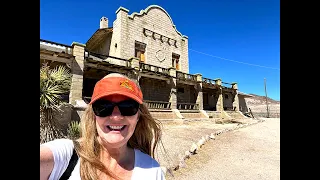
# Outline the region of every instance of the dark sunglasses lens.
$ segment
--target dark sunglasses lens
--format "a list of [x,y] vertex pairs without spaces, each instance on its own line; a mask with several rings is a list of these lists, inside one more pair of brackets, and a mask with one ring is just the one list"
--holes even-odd
[[125,116],[130,116],[135,115],[138,111],[139,107],[139,103],[133,100],[125,100],[127,101],[123,101],[118,104],[119,109],[122,115]]
[[112,102],[103,100],[97,100],[97,101],[93,103],[92,107],[94,112],[96,116],[103,117],[110,116],[112,113],[114,108],[114,104],[113,106]]

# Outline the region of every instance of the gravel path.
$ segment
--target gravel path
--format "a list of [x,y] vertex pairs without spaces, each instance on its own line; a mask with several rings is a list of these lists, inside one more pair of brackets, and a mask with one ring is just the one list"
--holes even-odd
[[175,179],[176,180],[241,180],[276,180],[280,179],[280,118],[269,118],[262,122],[235,130],[227,132],[217,136],[215,140],[211,140],[199,149],[198,154],[192,156],[186,160],[186,167],[173,171],[174,178],[167,172],[167,180]]

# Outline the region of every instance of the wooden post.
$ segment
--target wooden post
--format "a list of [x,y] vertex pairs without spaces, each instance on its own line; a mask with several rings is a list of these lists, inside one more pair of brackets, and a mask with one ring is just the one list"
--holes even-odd
[[267,118],[271,117],[269,116],[269,112],[268,99],[267,95],[266,82],[266,78],[264,78],[264,85],[266,97],[267,111]]

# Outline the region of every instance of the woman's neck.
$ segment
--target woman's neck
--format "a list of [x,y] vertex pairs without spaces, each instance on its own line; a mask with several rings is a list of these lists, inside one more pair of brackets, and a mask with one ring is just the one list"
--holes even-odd
[[109,148],[103,147],[103,151],[101,152],[102,158],[103,163],[106,163],[111,169],[119,167],[119,166],[122,167],[122,168],[130,171],[131,170],[134,168],[134,164],[135,158],[134,150],[126,145],[119,148]]

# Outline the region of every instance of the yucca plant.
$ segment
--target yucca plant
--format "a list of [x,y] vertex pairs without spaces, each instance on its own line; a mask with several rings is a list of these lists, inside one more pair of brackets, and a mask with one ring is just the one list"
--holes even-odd
[[76,139],[80,137],[80,122],[75,121],[71,121],[69,125],[68,126],[67,132],[68,134],[67,133],[68,138],[72,139]]
[[57,138],[63,137],[63,133],[61,127],[58,121],[53,116],[55,111],[61,111],[60,106],[64,103],[61,95],[65,94],[70,91],[71,79],[72,76],[69,69],[64,66],[56,66],[55,68],[51,69],[47,64],[43,64],[40,68],[40,144]]

